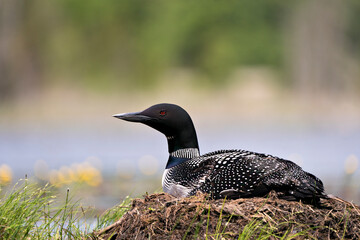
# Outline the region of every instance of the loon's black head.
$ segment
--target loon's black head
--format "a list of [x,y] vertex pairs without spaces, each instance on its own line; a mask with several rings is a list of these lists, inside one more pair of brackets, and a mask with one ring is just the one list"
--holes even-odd
[[124,120],[132,122],[139,122],[147,125],[159,131],[165,135],[168,140],[169,153],[173,152],[180,149],[191,148],[199,148],[195,129],[192,121],[188,113],[184,109],[179,106],[173,104],[161,103],[150,107],[140,112],[120,114],[112,115],[115,117]]

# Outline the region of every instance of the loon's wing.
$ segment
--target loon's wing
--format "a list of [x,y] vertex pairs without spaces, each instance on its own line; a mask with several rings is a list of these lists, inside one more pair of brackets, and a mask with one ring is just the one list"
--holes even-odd
[[211,153],[202,156],[205,162],[212,162],[213,168],[206,178],[203,185],[199,189],[206,192],[212,192],[215,198],[226,197],[231,198],[263,196],[272,190],[278,191],[281,197],[289,200],[318,198],[324,196],[324,191],[322,182],[313,175],[306,172],[293,162],[269,155],[239,150],[234,150],[230,151],[223,151]]
[[278,193],[278,197],[287,200],[301,200],[307,203],[318,204],[321,198],[327,198],[327,196],[324,192],[323,184],[320,179],[309,173],[304,171],[301,167],[290,161],[269,155],[260,155],[258,156],[251,156],[252,160],[261,164],[258,164],[259,170],[266,169],[266,171],[263,171],[258,182],[251,192],[253,196],[258,196],[265,195],[272,190],[274,190]]
[[323,184],[320,179],[309,173],[304,171],[301,167],[290,161],[278,158],[276,158],[277,163],[277,167],[274,172],[269,173],[268,175],[264,177],[264,184],[270,188],[279,192],[283,193],[282,197],[286,199],[290,199],[294,198],[298,200],[301,199],[309,199],[316,198],[325,197]]

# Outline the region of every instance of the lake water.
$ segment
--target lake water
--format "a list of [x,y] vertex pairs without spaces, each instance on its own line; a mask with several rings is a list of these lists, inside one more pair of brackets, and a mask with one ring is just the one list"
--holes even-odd
[[[98,127],[81,126],[64,127],[60,129],[43,126],[16,128],[8,128],[0,127],[0,164],[10,165],[15,177],[22,177],[26,174],[30,176],[34,175],[34,167],[36,162],[40,160],[45,161],[50,169],[58,169],[64,166],[69,166],[73,163],[89,160],[107,176],[115,175],[120,171],[130,171],[141,172],[140,159],[145,156],[150,156],[157,161],[155,175],[159,178],[164,168],[168,157],[166,139],[159,133],[147,127],[137,124],[133,124],[124,129],[123,125],[115,127],[97,126]],[[345,160],[351,155],[358,159],[360,158],[360,129],[348,131],[341,131],[335,128],[311,127],[294,128],[289,126],[240,128],[230,125],[223,127],[211,125],[200,125],[197,132],[200,146],[201,154],[220,149],[243,149],[270,154],[291,160],[301,165],[303,169],[314,174],[323,180],[325,187],[333,191],[340,191],[345,178]],[[360,173],[358,168],[351,176],[352,184],[360,195],[358,181]]]

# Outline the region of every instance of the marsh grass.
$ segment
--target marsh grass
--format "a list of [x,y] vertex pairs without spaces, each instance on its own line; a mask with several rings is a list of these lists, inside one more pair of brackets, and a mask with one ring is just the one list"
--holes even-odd
[[70,196],[70,190],[67,189],[65,199],[60,199],[54,194],[53,187],[48,185],[43,186],[39,186],[35,183],[31,183],[26,179],[20,181],[11,189],[7,193],[3,193],[3,189],[0,189],[0,239],[80,239],[87,238],[90,232],[95,229],[99,229],[113,222],[121,217],[127,209],[126,205],[130,202],[129,198],[119,205],[113,208],[108,210],[100,216],[94,216],[94,208],[84,207],[78,201],[74,201]]
[[[120,204],[106,211],[98,217],[93,208],[85,207],[71,197],[70,190],[67,188],[65,197],[58,197],[52,186],[40,186],[26,179],[20,181],[6,193],[0,188],[0,239],[107,239],[113,235],[117,235],[120,228],[118,220],[133,206],[130,225],[139,231],[140,225],[134,226],[134,219],[139,218],[137,224],[147,223],[142,227],[152,229],[154,225],[147,222],[151,219],[154,223],[157,215],[162,220],[168,210],[170,215],[175,214],[173,220],[166,219],[173,223],[166,235],[171,239],[215,239],[236,239],[240,240],[257,239],[279,239],[283,240],[298,239],[314,239],[314,233],[318,231],[327,232],[340,239],[345,239],[351,236],[358,236],[353,231],[358,222],[354,217],[360,216],[358,208],[351,204],[336,213],[332,209],[323,215],[325,219],[334,218],[334,224],[327,226],[315,226],[310,222],[306,224],[296,218],[300,213],[311,207],[305,206],[299,210],[294,209],[287,215],[281,212],[270,216],[267,212],[276,211],[268,205],[268,201],[277,203],[282,200],[267,199],[253,201],[258,207],[255,212],[246,212],[247,216],[233,214],[226,206],[230,203],[225,200],[217,203],[206,198],[190,198],[175,201],[163,194],[155,194],[136,201],[128,197]],[[299,208],[303,205],[284,201],[282,204],[295,205]],[[250,220],[245,224],[238,224],[244,217]],[[160,231],[164,231],[165,227],[160,227],[161,222],[157,222]],[[239,207],[242,200],[238,200],[235,205]],[[338,204],[337,209],[342,203],[332,201]],[[126,223],[126,216],[121,224]],[[102,232],[108,236],[102,236]],[[247,211],[245,207],[242,211]]]
[[127,212],[130,208],[131,202],[132,200],[128,195],[120,204],[113,207],[104,212],[101,216],[97,216],[97,222],[96,226],[93,230],[97,231],[101,229],[110,225],[121,218],[121,216]]

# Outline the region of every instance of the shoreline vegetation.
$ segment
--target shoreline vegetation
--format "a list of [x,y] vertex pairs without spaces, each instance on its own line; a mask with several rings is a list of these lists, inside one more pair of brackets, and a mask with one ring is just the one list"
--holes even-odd
[[233,200],[209,200],[206,195],[200,194],[189,198],[177,199],[165,193],[146,195],[142,198],[126,198],[119,204],[107,210],[100,215],[95,213],[91,207],[82,206],[81,201],[74,201],[71,197],[68,188],[65,199],[58,199],[49,185],[39,186],[26,179],[18,182],[11,191],[4,193],[1,189],[0,214],[0,236],[4,239],[125,239],[191,239],[195,238],[212,239],[300,239],[308,238],[323,239],[359,239],[360,217],[360,207],[336,197],[322,200],[321,206],[317,207],[299,202],[292,202],[278,199],[276,193],[272,192],[265,198],[249,198]]
[[65,198],[61,199],[55,194],[54,187],[48,184],[41,186],[27,179],[19,181],[12,189],[4,193],[2,188],[0,188],[0,235],[1,239],[83,239],[87,236],[94,230],[98,230],[112,223],[125,213],[130,203],[130,199],[126,198],[119,204],[101,214],[97,214],[94,208],[89,206],[83,206],[80,200],[74,200],[70,195],[70,189],[66,190]]

